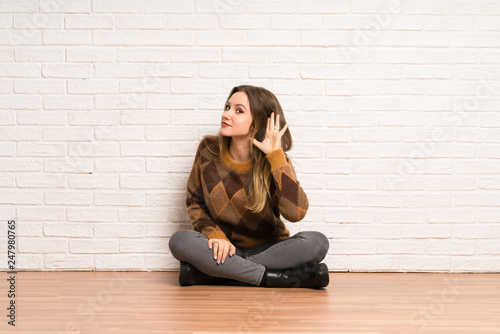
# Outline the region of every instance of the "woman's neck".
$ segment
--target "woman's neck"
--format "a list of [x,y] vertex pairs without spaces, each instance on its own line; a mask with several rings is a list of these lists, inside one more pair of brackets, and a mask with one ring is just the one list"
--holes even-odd
[[248,138],[242,139],[238,139],[233,137],[231,140],[229,147],[229,153],[232,159],[237,162],[243,162],[247,161],[251,158],[250,151],[249,139]]

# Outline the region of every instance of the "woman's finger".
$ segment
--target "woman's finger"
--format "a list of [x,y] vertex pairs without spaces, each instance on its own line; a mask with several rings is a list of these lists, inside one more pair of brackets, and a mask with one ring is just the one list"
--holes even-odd
[[280,121],[280,116],[278,113],[276,116],[275,130],[279,130],[280,124],[279,119]]
[[223,264],[225,261],[227,257],[228,252],[229,254],[230,245],[228,242],[224,247],[222,256],[221,260],[221,264]]
[[220,246],[218,252],[217,260],[217,264],[220,264],[223,259],[225,258],[225,254],[227,254],[227,243],[225,242],[221,245]]
[[270,118],[271,119],[270,122],[270,131],[273,131],[275,126],[274,117],[274,112],[272,112]]
[[213,252],[214,260],[218,259],[217,258],[218,250],[220,247],[219,243],[217,242],[213,242]]
[[283,128],[280,132],[280,136],[283,136],[286,131],[288,127],[288,123],[286,123],[283,127]]

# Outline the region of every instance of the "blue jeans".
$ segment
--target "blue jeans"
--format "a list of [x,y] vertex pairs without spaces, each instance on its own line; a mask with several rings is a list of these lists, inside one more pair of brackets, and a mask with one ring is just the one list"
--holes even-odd
[[311,231],[300,232],[291,237],[277,240],[252,248],[236,248],[236,253],[232,257],[228,256],[223,264],[219,264],[214,260],[212,251],[208,247],[208,239],[201,233],[191,230],[181,230],[174,233],[170,239],[169,246],[171,253],[177,260],[189,263],[202,272],[211,276],[228,278],[247,283],[256,285],[260,284],[266,268],[275,269],[287,269],[313,262],[320,263],[325,257],[329,247],[329,242],[325,235],[319,232]]

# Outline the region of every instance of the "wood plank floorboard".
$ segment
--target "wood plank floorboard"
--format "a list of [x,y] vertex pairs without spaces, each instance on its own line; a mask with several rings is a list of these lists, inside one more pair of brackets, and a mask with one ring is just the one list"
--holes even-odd
[[177,272],[18,272],[16,276],[16,327],[7,325],[7,273],[3,271],[0,282],[0,304],[1,314],[0,333],[170,333],[183,334],[194,333],[375,333],[407,334],[414,333],[500,333],[500,274],[375,273],[330,273],[330,284],[325,290],[299,289],[276,289],[240,286],[201,286],[179,287]]

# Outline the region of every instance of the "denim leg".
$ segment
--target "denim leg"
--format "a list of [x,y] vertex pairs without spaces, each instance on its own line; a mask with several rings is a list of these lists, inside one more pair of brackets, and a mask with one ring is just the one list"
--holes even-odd
[[328,251],[329,246],[329,242],[325,235],[319,232],[313,231],[300,232],[289,238],[283,239],[269,246],[263,245],[264,250],[259,251],[259,247],[252,251],[253,255],[248,256],[247,259],[251,261],[262,265],[268,268],[277,269],[285,269],[299,266],[311,262],[321,262],[325,257]]
[[224,264],[217,264],[213,257],[213,252],[208,247],[208,239],[201,233],[191,230],[179,230],[172,235],[169,242],[169,246],[171,253],[177,260],[189,263],[204,273],[211,276],[228,278],[250,284],[259,285],[266,268],[262,265],[245,259],[238,255],[242,253],[237,249],[236,254],[231,257],[227,256]]

